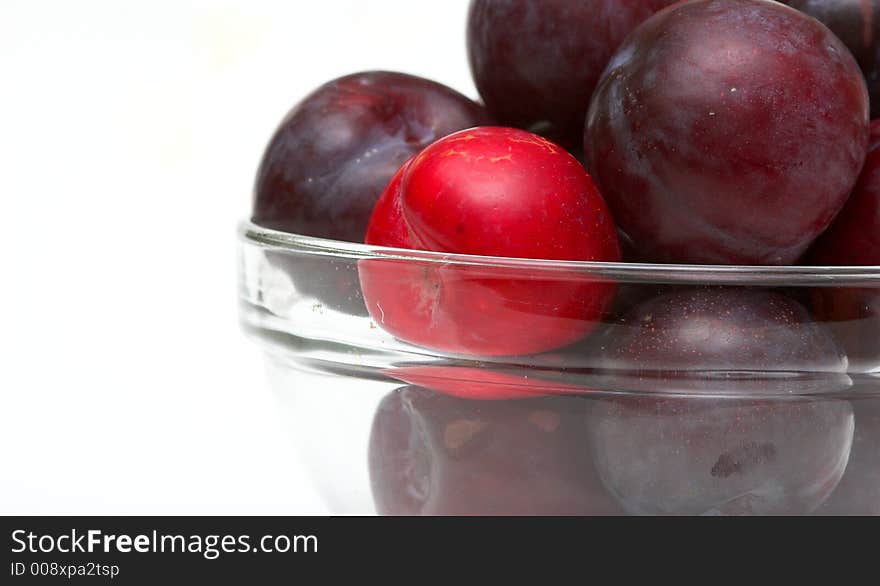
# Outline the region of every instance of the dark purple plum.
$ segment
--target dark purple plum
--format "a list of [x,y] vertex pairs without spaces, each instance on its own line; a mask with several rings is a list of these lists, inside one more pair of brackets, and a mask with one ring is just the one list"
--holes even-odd
[[789,397],[750,400],[713,397],[657,396],[604,399],[590,414],[590,435],[598,473],[606,487],[628,513],[656,515],[789,515],[810,513],[823,503],[841,479],[849,457],[853,435],[853,414],[849,402],[832,399],[793,399]]
[[569,515],[612,514],[621,512],[603,489],[594,469],[588,444],[586,422],[589,400],[571,397],[549,397],[503,401],[477,401],[449,396],[411,385],[391,393],[382,401],[374,418],[369,449],[369,466],[374,499],[378,513],[389,515],[519,515],[524,514]]
[[585,116],[593,89],[613,52],[633,28],[663,6],[670,4],[674,0],[474,0],[470,7],[467,29],[468,53],[472,72],[477,86],[490,112],[502,123],[541,134],[569,148],[580,147]]
[[880,49],[880,1],[876,0],[780,0],[784,3],[814,17],[830,28],[844,43],[851,51],[861,67],[867,81],[871,98],[871,107],[873,115],[880,115]]
[[[857,184],[846,204],[827,232],[820,237],[810,252],[809,259],[813,265],[880,265],[880,150],[875,145],[869,153]],[[876,367],[880,362],[880,286],[872,287],[838,287],[816,288],[813,293],[813,305],[815,313],[829,324],[846,350],[855,369],[862,370]]]
[[[793,514],[810,512],[823,502],[843,474],[852,438],[852,412],[848,401],[793,399],[793,393],[839,391],[852,384],[844,373],[848,361],[830,332],[814,320],[800,303],[779,293],[743,288],[695,288],[672,290],[640,304],[608,328],[601,350],[603,365],[622,390],[643,391],[641,396],[604,399],[591,416],[591,445],[595,451],[597,469],[606,487],[628,512],[643,514]],[[688,392],[691,396],[676,396],[658,391]]]
[[599,184],[618,223],[642,256],[658,261],[696,263],[779,265],[796,263],[840,211],[856,181],[867,151],[869,106],[867,89],[859,67],[843,43],[818,21],[782,4],[760,0],[691,0],[663,10],[637,27],[611,60],[593,96],[585,131],[586,164]]
[[875,394],[870,397],[852,399],[852,404],[855,416],[855,429],[850,457],[843,478],[828,499],[816,513],[824,515],[880,515],[880,398],[876,395],[878,391],[878,383],[874,383],[870,392]]
[[[346,76],[325,84],[295,106],[282,122],[268,145],[256,178],[252,221],[264,227],[319,237],[362,242],[374,204],[400,165],[427,145],[454,131],[490,122],[482,106],[443,85],[419,77],[389,72],[366,72]],[[316,257],[269,254],[270,263],[289,276],[303,296],[313,298],[315,305],[355,315],[367,315],[355,263]]]
[[[659,377],[718,374],[752,373],[757,390],[776,376],[762,381],[762,375],[784,373],[808,373],[829,374],[829,383],[846,371],[847,359],[833,335],[798,302],[780,293],[744,288],[691,288],[671,291],[639,304],[607,330],[602,345],[602,360],[606,369]],[[712,382],[722,387],[746,385],[745,381],[722,379]],[[703,380],[696,384],[708,384]]]
[[252,221],[264,227],[313,236],[358,242],[362,243],[374,204],[398,168],[410,157],[443,136],[459,130],[488,123],[489,119],[481,106],[449,88],[429,80],[405,74],[388,72],[364,72],[343,77],[323,85],[293,108],[284,119],[269,143],[256,177]]

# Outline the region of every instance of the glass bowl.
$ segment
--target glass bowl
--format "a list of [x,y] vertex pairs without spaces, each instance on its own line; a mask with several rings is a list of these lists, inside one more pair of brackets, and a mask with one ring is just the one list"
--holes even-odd
[[241,324],[265,349],[271,383],[295,446],[332,511],[341,514],[743,515],[880,514],[880,267],[764,267],[628,264],[494,258],[384,248],[288,234],[245,223],[239,228]]

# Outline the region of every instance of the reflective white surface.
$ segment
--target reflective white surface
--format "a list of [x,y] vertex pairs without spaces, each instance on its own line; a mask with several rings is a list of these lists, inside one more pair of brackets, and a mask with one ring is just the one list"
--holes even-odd
[[0,513],[143,514],[162,513],[225,514],[326,513],[287,437],[280,409],[269,388],[260,350],[239,332],[235,290],[235,225],[247,215],[252,178],[264,145],[279,120],[298,98],[329,78],[360,69],[397,69],[432,77],[472,96],[463,36],[467,0],[434,4],[398,1],[238,2],[233,1],[125,3],[107,1],[4,1],[0,7],[0,64],[5,86],[0,118],[0,223],[0,243],[5,279],[0,291],[0,341],[3,357],[0,379]]

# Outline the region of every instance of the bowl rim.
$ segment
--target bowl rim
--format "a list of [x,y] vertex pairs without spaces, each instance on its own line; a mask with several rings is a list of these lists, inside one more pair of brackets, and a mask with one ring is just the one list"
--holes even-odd
[[528,272],[578,272],[632,282],[762,285],[772,286],[787,285],[814,286],[878,286],[880,282],[880,265],[864,266],[791,266],[706,265],[578,261],[487,256],[393,248],[309,236],[262,227],[245,219],[238,226],[238,237],[246,243],[293,253],[357,260],[380,260],[480,267]]

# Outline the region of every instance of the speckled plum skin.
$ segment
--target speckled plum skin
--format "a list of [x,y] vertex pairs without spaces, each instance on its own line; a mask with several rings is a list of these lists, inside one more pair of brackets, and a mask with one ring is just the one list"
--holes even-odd
[[782,0],[782,2],[817,19],[830,28],[844,43],[851,51],[861,67],[867,82],[871,98],[871,109],[874,116],[880,115],[880,50],[880,1],[876,0]]
[[[573,156],[544,138],[521,130],[498,127],[484,127],[458,132],[430,146],[406,164],[392,180],[373,212],[366,239],[367,244],[475,255],[566,260],[619,261],[620,252],[614,223],[593,181]],[[512,355],[542,352],[574,342],[588,334],[601,319],[612,300],[615,287],[609,280],[570,271],[540,272],[486,266],[368,260],[359,262],[361,284],[367,307],[376,324],[404,341],[447,353],[471,355]]]
[[617,514],[621,511],[605,492],[596,474],[587,442],[586,420],[589,404],[588,400],[561,397],[485,402],[455,398],[413,386],[394,391],[382,401],[374,418],[369,446],[369,468],[374,499],[378,513],[388,515],[576,515]]
[[613,52],[633,28],[663,6],[671,4],[673,0],[475,0],[471,3],[467,27],[468,55],[475,83],[489,110],[500,123],[537,132],[569,148],[580,147],[585,116],[593,89]]
[[644,257],[659,261],[707,264],[786,265],[796,263],[839,212],[856,181],[867,151],[869,107],[867,89],[857,63],[841,41],[814,19],[781,4],[759,0],[691,0],[662,10],[636,28],[611,60],[595,92],[587,118],[585,145],[587,165],[603,192],[619,225]]
[[825,501],[839,483],[849,459],[854,427],[852,409],[848,401],[781,398],[748,400],[712,397],[627,397],[603,400],[590,414],[590,444],[594,450],[596,469],[606,487],[628,513],[646,515],[794,515],[811,513]]
[[256,177],[252,221],[264,227],[313,236],[357,242],[362,242],[373,206],[392,176],[403,162],[436,140],[455,131],[488,123],[489,119],[481,106],[449,88],[427,79],[399,73],[377,71],[352,74],[327,83],[305,98],[289,112],[269,142]]
[[[665,377],[693,372],[778,372],[845,373],[848,359],[830,331],[814,319],[802,304],[780,293],[744,288],[692,288],[665,293],[638,305],[607,331],[603,349],[603,362],[608,369]],[[727,385],[722,378],[712,384]]]

